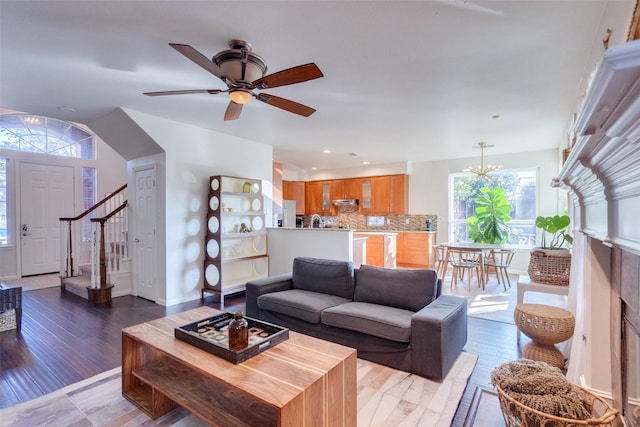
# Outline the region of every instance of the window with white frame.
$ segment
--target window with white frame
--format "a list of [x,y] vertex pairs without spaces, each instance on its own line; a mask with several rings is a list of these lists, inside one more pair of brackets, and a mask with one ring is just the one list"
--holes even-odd
[[449,174],[449,193],[450,197],[449,216],[450,230],[449,241],[466,242],[470,241],[467,232],[467,217],[475,215],[475,199],[480,193],[480,188],[485,187],[492,188],[496,186],[503,187],[509,203],[512,207],[511,220],[507,224],[510,230],[509,237],[506,244],[521,247],[534,247],[536,240],[536,232],[535,221],[537,213],[537,171],[532,169],[498,171],[490,174],[493,179],[479,178],[475,175],[467,173]]

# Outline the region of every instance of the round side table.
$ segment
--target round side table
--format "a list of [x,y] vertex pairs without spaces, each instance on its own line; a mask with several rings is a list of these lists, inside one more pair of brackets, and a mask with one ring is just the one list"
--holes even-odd
[[539,304],[517,304],[514,312],[514,320],[518,329],[532,340],[523,347],[523,357],[531,360],[542,361],[559,368],[564,368],[564,356],[554,345],[569,339],[573,335],[575,326],[575,317],[569,312],[561,308]]

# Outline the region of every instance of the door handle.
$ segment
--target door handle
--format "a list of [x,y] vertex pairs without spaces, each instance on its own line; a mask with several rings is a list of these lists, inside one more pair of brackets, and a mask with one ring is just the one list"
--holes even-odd
[[134,238],[134,242],[137,243],[141,242],[140,241],[139,238],[135,237],[137,238]]

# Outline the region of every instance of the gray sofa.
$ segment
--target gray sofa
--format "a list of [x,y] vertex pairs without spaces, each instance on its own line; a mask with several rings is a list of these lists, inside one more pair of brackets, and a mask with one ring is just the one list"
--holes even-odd
[[246,312],[248,316],[286,327],[291,330],[355,348],[361,358],[436,380],[444,379],[467,341],[467,304],[465,299],[441,294],[442,283],[433,270],[397,270],[364,265],[355,271],[351,262],[299,257],[294,259],[292,272],[248,282],[246,286]]

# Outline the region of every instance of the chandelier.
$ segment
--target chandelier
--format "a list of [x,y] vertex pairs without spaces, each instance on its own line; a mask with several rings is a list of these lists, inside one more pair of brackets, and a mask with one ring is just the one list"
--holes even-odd
[[488,147],[493,147],[493,145],[490,145],[485,142],[479,142],[478,145],[481,150],[481,155],[480,164],[477,168],[469,167],[463,170],[463,172],[472,173],[477,175],[476,179],[480,178],[493,179],[495,178],[487,175],[500,169],[501,165],[496,166],[488,165],[485,169],[484,164],[484,149]]

